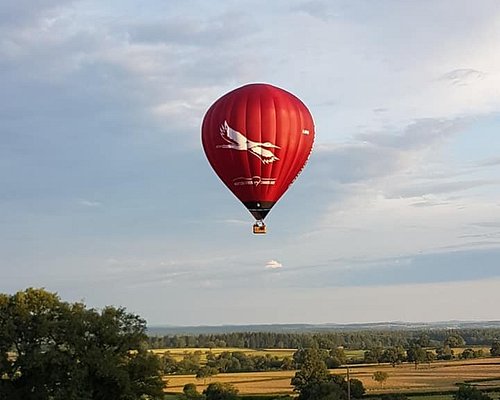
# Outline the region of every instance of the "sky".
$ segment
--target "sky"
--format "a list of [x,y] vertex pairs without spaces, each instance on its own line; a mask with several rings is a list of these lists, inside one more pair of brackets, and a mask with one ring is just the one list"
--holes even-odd
[[[120,306],[145,318],[150,325],[195,325],[470,320],[500,320],[500,1],[432,0],[417,1],[317,0],[138,1],[124,0],[19,0],[0,3],[0,293],[14,293],[29,287],[43,287],[67,301],[84,301],[89,307]],[[201,147],[200,128],[204,113],[216,99],[234,88],[253,82],[267,82],[296,94],[307,105],[315,120],[316,137],[314,150],[304,171],[267,217],[268,235],[251,234],[252,216],[225,187],[211,169]]]

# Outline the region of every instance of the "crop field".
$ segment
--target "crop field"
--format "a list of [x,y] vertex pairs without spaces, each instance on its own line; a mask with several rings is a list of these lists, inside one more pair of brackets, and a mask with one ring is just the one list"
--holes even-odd
[[[384,364],[376,365],[354,365],[350,367],[350,376],[362,381],[369,394],[397,392],[416,393],[439,392],[456,389],[456,384],[466,382],[476,385],[482,389],[495,388],[500,388],[500,358],[485,358],[472,360],[436,362],[428,364],[419,364],[417,370],[413,364],[405,364],[394,367]],[[273,371],[271,372],[221,374],[205,379],[196,379],[194,375],[176,375],[166,376],[167,384],[167,391],[173,393],[180,393],[186,383],[195,383],[200,392],[211,382],[226,382],[232,384],[239,389],[240,394],[289,394],[293,392],[290,381],[295,371]],[[372,380],[374,371],[385,371],[388,375],[388,379],[382,384]],[[341,368],[330,371],[335,374],[346,374],[346,368]],[[442,399],[449,399],[443,394]],[[426,397],[427,400],[431,400],[432,398]]]

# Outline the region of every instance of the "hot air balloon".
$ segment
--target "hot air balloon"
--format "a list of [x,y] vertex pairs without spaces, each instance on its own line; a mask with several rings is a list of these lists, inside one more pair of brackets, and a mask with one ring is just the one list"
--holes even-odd
[[208,160],[215,172],[232,193],[242,202],[256,220],[253,229],[253,233],[266,233],[264,218],[301,172],[311,152],[315,135],[313,117],[302,101],[289,92],[269,84],[255,83],[240,87],[226,94],[214,102],[204,116],[201,132],[203,147]]

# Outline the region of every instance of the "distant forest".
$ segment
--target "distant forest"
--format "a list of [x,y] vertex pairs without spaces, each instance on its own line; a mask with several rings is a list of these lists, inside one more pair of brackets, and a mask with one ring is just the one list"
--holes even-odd
[[291,349],[317,347],[324,349],[330,349],[340,347],[347,349],[366,349],[394,347],[400,346],[407,348],[417,341],[427,347],[441,346],[452,335],[457,335],[463,339],[462,344],[469,346],[479,345],[488,346],[494,341],[500,340],[500,328],[480,328],[476,329],[444,329],[410,330],[378,330],[344,331],[309,333],[251,332],[241,332],[210,334],[197,334],[193,335],[185,334],[163,335],[149,336],[149,342],[150,348],[194,348],[199,347],[208,348],[223,347],[258,349]]

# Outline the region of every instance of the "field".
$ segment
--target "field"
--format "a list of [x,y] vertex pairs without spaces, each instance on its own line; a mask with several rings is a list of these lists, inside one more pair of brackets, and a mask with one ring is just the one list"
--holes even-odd
[[[350,367],[350,376],[362,381],[369,394],[396,392],[415,393],[445,392],[456,389],[456,384],[466,382],[474,384],[481,388],[486,389],[495,387],[500,389],[500,358],[486,358],[471,360],[436,362],[428,364],[420,364],[416,370],[414,364],[405,364],[394,367],[387,365],[355,365]],[[240,394],[290,394],[294,391],[289,383],[295,371],[274,371],[271,372],[220,374],[210,378],[197,380],[193,375],[173,375],[164,377],[168,381],[166,390],[171,393],[180,393],[186,383],[195,383],[200,391],[210,382],[229,382],[239,389]],[[388,373],[388,378],[383,385],[373,380],[372,376],[375,371],[384,371]],[[448,399],[451,397],[445,395],[431,398],[425,396],[426,400]],[[346,368],[341,368],[330,371],[336,374],[346,374]]]

